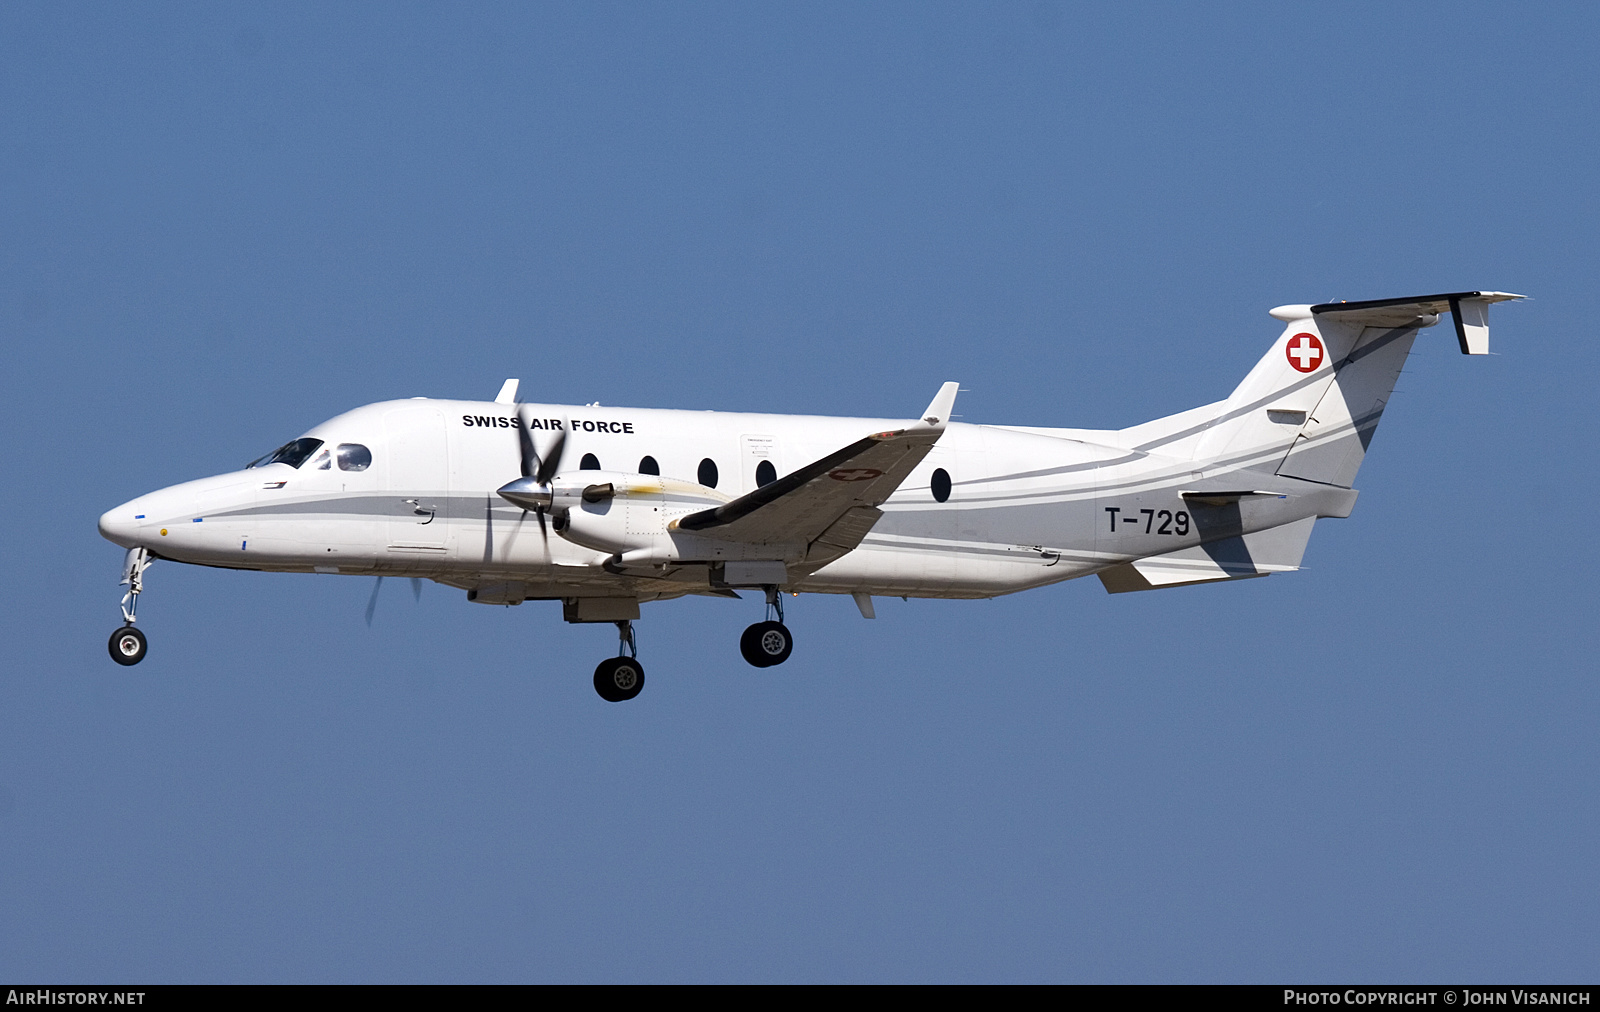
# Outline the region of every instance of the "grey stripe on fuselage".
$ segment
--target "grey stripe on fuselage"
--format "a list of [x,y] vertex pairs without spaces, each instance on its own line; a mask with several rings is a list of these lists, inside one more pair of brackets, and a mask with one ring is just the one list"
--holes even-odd
[[413,516],[415,507],[397,496],[404,495],[440,506],[436,516],[447,519],[471,519],[482,516],[486,500],[490,509],[509,515],[520,515],[524,511],[489,494],[467,495],[443,495],[436,493],[412,491],[331,496],[317,499],[303,499],[282,503],[246,507],[205,515],[217,518],[231,518],[280,515],[305,516],[320,514],[403,518]]
[[1143,453],[1130,453],[1122,456],[1045,469],[988,476],[952,482],[956,486],[978,484],[998,481],[1023,479],[1091,470],[1130,463],[1148,458],[1151,454]]

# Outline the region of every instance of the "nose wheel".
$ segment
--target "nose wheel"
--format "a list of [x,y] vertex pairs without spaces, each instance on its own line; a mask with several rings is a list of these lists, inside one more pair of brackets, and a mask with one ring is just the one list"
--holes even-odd
[[129,588],[120,603],[124,624],[111,635],[108,644],[108,650],[113,660],[121,665],[132,666],[143,660],[147,652],[147,638],[135,627],[137,599],[142,592],[142,574],[153,560],[144,548],[136,547],[128,551],[120,584]]
[[129,666],[137,664],[145,657],[147,650],[147,641],[144,635],[131,624],[117,630],[112,634],[108,643],[108,649],[113,660],[122,665]]
[[789,658],[793,648],[792,635],[783,622],[783,605],[781,596],[776,586],[769,586],[765,588],[767,594],[768,620],[748,626],[740,638],[740,651],[745,660],[753,666],[762,668],[781,664]]
[[619,633],[619,656],[604,660],[597,667],[594,674],[594,688],[598,695],[607,702],[621,702],[633,699],[642,691],[645,679],[643,665],[636,659],[636,646],[631,621],[623,620],[616,622]]

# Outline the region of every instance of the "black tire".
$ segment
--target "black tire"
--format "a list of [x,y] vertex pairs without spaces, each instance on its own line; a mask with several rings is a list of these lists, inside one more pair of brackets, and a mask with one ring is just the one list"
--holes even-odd
[[601,698],[609,702],[620,702],[630,700],[637,696],[642,689],[645,679],[643,667],[634,657],[613,657],[601,662],[594,672],[594,688]]
[[145,658],[147,651],[147,640],[139,630],[129,624],[114,631],[108,642],[108,650],[113,660],[122,665],[129,666],[137,664]]
[[740,651],[745,660],[753,666],[762,668],[781,664],[789,658],[793,647],[792,635],[782,623],[774,621],[766,621],[750,625],[741,636]]

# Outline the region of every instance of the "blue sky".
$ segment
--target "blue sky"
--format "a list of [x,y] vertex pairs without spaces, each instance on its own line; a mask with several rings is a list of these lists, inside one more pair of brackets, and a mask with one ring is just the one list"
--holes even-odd
[[[0,376],[12,534],[0,603],[0,977],[34,981],[1568,981],[1594,978],[1600,937],[1593,439],[1598,27],[1588,6],[1039,4],[6,5],[0,12]],[[1354,516],[1318,524],[1302,572],[1239,584],[1110,597],[1091,579],[988,602],[885,601],[866,623],[848,599],[802,597],[788,609],[797,652],[781,669],[747,668],[735,643],[760,606],[702,599],[650,606],[638,632],[651,683],[634,704],[601,704],[588,681],[610,629],[564,626],[554,605],[484,608],[445,588],[388,585],[368,629],[368,580],[153,567],[140,611],[152,652],[138,669],[109,662],[121,552],[94,532],[98,513],[147,490],[235,467],[349,406],[400,396],[489,397],[512,375],[530,399],[904,417],[958,378],[963,421],[1119,427],[1223,397],[1278,334],[1270,306],[1472,288],[1526,292],[1535,301],[1494,311],[1494,357],[1462,359],[1445,327],[1421,339],[1362,470]]]

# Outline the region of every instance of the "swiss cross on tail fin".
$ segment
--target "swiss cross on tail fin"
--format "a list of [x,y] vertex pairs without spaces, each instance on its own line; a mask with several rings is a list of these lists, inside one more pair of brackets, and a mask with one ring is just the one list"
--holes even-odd
[[1462,354],[1480,355],[1488,353],[1488,306],[1493,303],[1527,298],[1513,293],[1469,291],[1391,299],[1321,304],[1308,307],[1313,315],[1337,321],[1376,327],[1388,326],[1397,327],[1413,323],[1421,316],[1437,316],[1447,312],[1452,314]]

